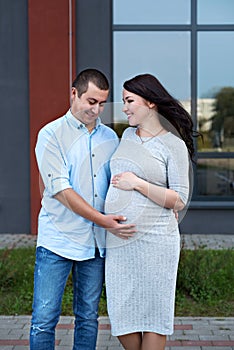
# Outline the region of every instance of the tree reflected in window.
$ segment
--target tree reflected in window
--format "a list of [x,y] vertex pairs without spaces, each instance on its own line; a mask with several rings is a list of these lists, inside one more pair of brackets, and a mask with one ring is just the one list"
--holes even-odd
[[234,87],[223,87],[216,95],[214,106],[214,114],[212,118],[211,131],[213,135],[213,147],[218,149],[220,152],[223,148],[226,151],[234,151],[234,143],[233,139],[234,133]]

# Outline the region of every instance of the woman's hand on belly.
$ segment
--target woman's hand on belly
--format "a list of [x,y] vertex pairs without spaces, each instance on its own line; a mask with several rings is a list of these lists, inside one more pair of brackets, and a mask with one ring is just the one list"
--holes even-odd
[[111,182],[113,185],[115,187],[122,190],[129,191],[134,190],[137,185],[138,179],[139,179],[134,173],[130,172],[122,172],[124,173],[117,174],[112,178]]

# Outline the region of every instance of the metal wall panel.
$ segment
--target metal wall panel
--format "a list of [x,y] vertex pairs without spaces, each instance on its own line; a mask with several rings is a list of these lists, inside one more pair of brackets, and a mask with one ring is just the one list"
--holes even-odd
[[76,0],[76,62],[77,72],[87,68],[96,68],[102,71],[108,78],[112,84],[112,9],[112,1],[108,0],[88,0],[82,1]]
[[28,29],[27,0],[11,0],[13,1],[0,0],[0,104],[0,118],[1,122],[0,133],[0,157],[1,161],[0,174],[0,233],[29,233],[30,229],[30,204],[29,153],[29,116],[28,93]]

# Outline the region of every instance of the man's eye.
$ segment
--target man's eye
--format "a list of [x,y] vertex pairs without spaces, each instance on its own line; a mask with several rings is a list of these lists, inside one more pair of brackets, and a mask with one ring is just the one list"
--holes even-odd
[[129,103],[135,102],[133,101],[135,100],[130,100],[130,99],[126,101]]
[[93,105],[97,102],[93,101],[89,101],[91,100],[88,101],[90,105]]

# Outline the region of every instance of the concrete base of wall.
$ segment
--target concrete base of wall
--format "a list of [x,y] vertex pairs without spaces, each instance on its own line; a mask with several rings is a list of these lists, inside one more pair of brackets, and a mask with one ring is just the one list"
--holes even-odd
[[192,234],[234,234],[234,208],[233,203],[221,203],[223,202],[215,203],[193,202],[187,212],[180,225],[180,229],[181,233]]

